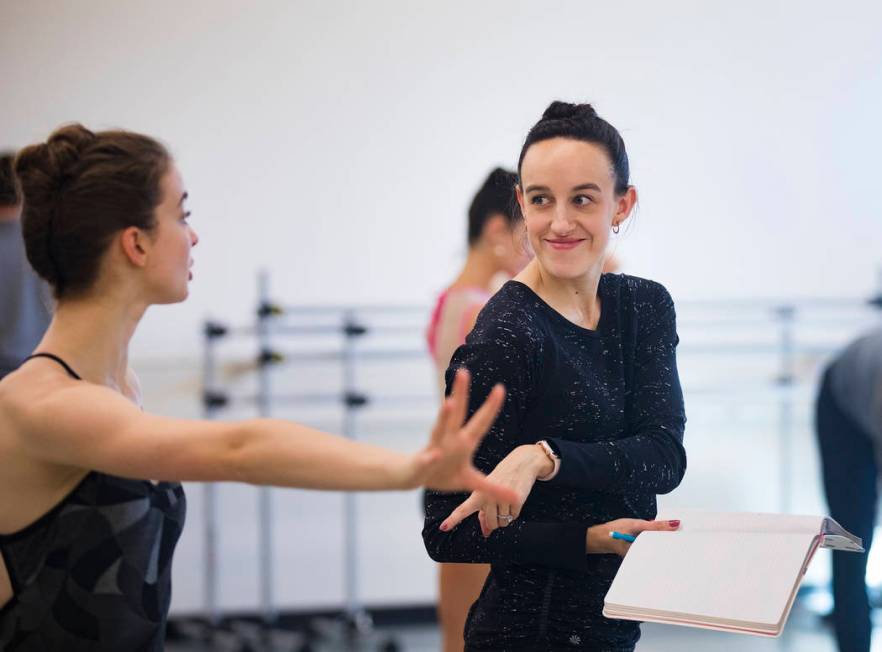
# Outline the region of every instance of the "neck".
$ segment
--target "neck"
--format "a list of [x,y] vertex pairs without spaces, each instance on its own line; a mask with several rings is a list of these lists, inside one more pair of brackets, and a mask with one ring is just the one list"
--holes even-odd
[[492,252],[479,245],[470,249],[464,266],[451,286],[453,288],[477,287],[483,289],[489,289],[492,279],[500,270],[497,258]]
[[570,279],[555,277],[542,267],[538,259],[534,258],[516,279],[527,285],[547,303],[569,320],[583,327],[593,329],[597,326],[601,312],[598,290],[602,269],[603,261],[601,260],[583,275]]
[[104,294],[96,292],[87,298],[63,300],[58,304],[51,324],[36,350],[56,354],[66,361],[85,380],[125,392],[128,367],[128,353],[129,343],[148,305],[134,301],[124,301],[110,293]]

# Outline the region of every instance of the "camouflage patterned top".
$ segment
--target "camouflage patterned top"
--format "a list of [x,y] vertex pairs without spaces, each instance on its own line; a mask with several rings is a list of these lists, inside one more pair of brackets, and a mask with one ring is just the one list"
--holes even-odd
[[13,597],[0,611],[0,649],[8,652],[157,651],[163,650],[166,622],[171,597],[171,558],[185,521],[186,500],[180,483],[160,483],[116,477],[91,471],[60,503],[29,526],[13,534],[0,535],[0,550],[12,583]]

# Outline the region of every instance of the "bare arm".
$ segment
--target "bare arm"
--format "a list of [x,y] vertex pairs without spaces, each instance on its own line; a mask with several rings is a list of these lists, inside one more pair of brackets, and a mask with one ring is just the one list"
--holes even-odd
[[476,414],[463,425],[468,397],[469,374],[460,375],[456,392],[443,404],[427,447],[415,455],[409,455],[335,436],[288,421],[269,419],[227,422],[169,418],[145,413],[111,389],[83,382],[71,382],[16,410],[13,418],[27,454],[44,461],[130,477],[161,480],[236,481],[294,487],[341,490],[405,489],[423,485],[443,490],[474,488],[495,489],[469,462],[475,447],[494,419],[503,399],[504,391],[498,387]]

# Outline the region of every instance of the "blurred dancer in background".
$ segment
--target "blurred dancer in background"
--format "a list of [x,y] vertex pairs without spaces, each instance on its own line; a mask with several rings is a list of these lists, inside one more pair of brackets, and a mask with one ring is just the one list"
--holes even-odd
[[[474,325],[480,311],[497,288],[524,268],[531,256],[526,252],[523,225],[515,197],[516,173],[497,167],[488,176],[473,199],[468,214],[468,253],[466,261],[453,282],[438,297],[427,333],[428,345],[436,365],[438,387],[443,395],[445,385],[444,376],[454,351],[462,344]],[[463,630],[468,609],[477,598],[489,570],[489,565],[449,563],[439,565],[439,597],[438,614],[442,632],[444,652],[461,652],[463,648]]]
[[0,379],[16,368],[34,349],[46,330],[50,320],[48,287],[38,279],[27,260],[21,229],[22,196],[13,168],[13,153],[0,153]]

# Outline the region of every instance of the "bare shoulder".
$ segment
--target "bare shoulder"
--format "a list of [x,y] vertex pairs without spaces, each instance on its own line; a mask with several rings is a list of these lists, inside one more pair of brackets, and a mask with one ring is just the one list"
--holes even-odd
[[53,416],[43,414],[48,401],[58,394],[83,383],[72,378],[63,370],[48,362],[36,360],[11,373],[0,382],[0,432],[8,445],[29,432],[40,416]]

